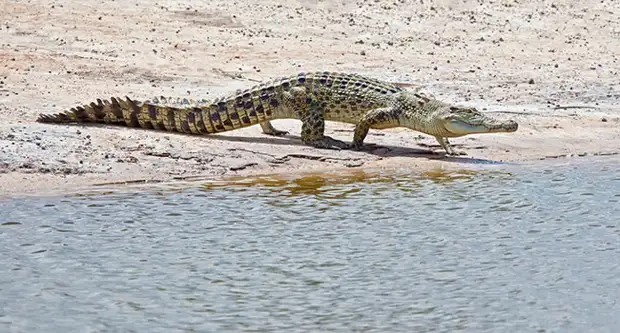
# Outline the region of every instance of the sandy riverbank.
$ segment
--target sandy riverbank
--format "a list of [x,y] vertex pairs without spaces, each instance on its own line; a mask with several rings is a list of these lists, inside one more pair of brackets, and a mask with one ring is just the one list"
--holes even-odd
[[[212,1],[199,4],[171,1],[156,7],[147,1],[77,2],[62,5],[47,1],[0,1],[0,195],[35,193],[120,181],[164,181],[204,177],[360,167],[454,167],[471,158],[495,161],[522,161],[567,155],[620,153],[620,83],[617,41],[620,36],[619,6],[608,2],[565,1],[554,5],[528,1],[481,5],[474,1],[435,1],[432,5],[409,1],[324,2],[320,1],[277,2],[259,1],[237,7],[226,1]],[[505,119],[512,118],[521,124],[518,133],[479,135],[453,139],[454,146],[469,153],[467,157],[446,159],[433,138],[407,130],[372,131],[365,142],[379,145],[372,152],[328,151],[302,146],[299,140],[300,121],[274,121],[275,126],[292,132],[288,137],[276,138],[261,135],[259,126],[209,137],[201,137],[114,127],[42,125],[34,122],[38,113],[58,112],[99,97],[126,96],[141,100],[158,95],[194,98],[212,98],[265,79],[311,70],[353,71],[387,80],[420,85],[440,99],[466,105],[474,105]],[[346,141],[352,140],[352,126],[328,122],[327,134]]]

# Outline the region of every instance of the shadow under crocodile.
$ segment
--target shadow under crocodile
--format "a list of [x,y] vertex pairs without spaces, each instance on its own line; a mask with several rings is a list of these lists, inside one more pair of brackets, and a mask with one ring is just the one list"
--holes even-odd
[[[442,152],[436,152],[431,149],[441,149],[440,145],[424,145],[430,149],[410,148],[410,147],[387,145],[381,145],[370,143],[364,143],[365,148],[360,151],[380,157],[400,157],[404,156],[419,157],[423,157],[431,159],[439,159],[453,162],[471,164],[515,164],[517,163],[475,158],[465,156],[447,156]],[[261,143],[265,144],[309,147],[301,142],[300,136],[289,134],[282,136],[274,136],[263,134],[259,136],[234,136],[217,133],[219,134],[204,135],[205,138],[233,142]],[[95,123],[82,123],[78,124],[64,124],[62,125],[92,127],[105,127],[111,130],[120,130],[127,129],[127,127]],[[136,131],[157,132],[161,132],[173,135],[179,135],[195,137],[198,135],[184,133],[132,127],[131,129]],[[487,148],[484,146],[477,146],[472,149],[482,149]],[[452,144],[456,148],[464,146],[461,144]]]
[[[381,144],[365,143],[365,148],[360,151],[380,157],[400,157],[404,156],[421,157],[425,157],[431,159],[438,159],[460,163],[475,164],[515,164],[515,163],[467,157],[468,156],[447,156],[442,152],[436,152],[430,149],[442,149],[439,145],[431,145],[427,146],[429,149],[413,148],[404,146],[397,146]],[[208,138],[233,142],[243,142],[260,143],[278,145],[292,145],[305,147],[309,147],[302,143],[300,136],[288,134],[281,137],[269,136],[265,135],[261,137],[230,136],[228,135],[217,134],[217,135],[208,136]],[[463,147],[463,144],[451,144],[456,148]],[[477,146],[472,149],[482,149],[487,148],[484,146]]]

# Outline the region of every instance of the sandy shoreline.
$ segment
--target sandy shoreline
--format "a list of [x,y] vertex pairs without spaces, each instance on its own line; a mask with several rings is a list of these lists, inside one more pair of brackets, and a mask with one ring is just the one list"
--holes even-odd
[[[191,7],[173,0],[158,8],[146,2],[84,2],[61,5],[46,1],[21,2],[0,0],[1,37],[0,66],[0,195],[34,194],[83,188],[95,184],[128,181],[167,181],[226,176],[355,168],[394,167],[417,169],[467,167],[469,159],[519,162],[560,156],[620,154],[620,85],[616,44],[620,27],[613,4],[570,1],[551,6],[525,0],[516,5],[481,5],[473,1],[438,1],[428,5],[374,1],[345,4],[330,2],[308,1],[292,3],[260,1],[235,7],[226,1],[215,1]],[[446,159],[434,139],[405,129],[371,131],[366,142],[378,145],[370,152],[319,150],[300,144],[300,121],[274,121],[274,125],[292,134],[281,138],[264,136],[258,126],[207,137],[104,126],[60,126],[34,123],[38,113],[58,112],[95,99],[126,95],[142,101],[159,95],[195,98],[213,98],[268,78],[315,70],[351,71],[396,82],[420,85],[442,100],[479,107],[502,119],[514,119],[521,125],[517,133],[468,136],[451,140],[458,149],[466,151],[469,156]],[[327,134],[346,141],[352,140],[352,125],[327,123]]]

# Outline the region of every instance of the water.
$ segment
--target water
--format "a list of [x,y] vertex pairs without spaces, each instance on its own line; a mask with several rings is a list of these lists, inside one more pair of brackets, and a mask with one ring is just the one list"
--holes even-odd
[[578,159],[562,163],[538,163],[533,165],[488,167],[451,172],[435,171],[412,175],[396,172],[358,172],[343,176],[309,176],[296,178],[239,180],[232,184],[214,184],[177,190],[155,190],[83,196],[11,199],[1,202],[0,233],[0,332],[470,332],[620,332],[620,165],[617,160]]

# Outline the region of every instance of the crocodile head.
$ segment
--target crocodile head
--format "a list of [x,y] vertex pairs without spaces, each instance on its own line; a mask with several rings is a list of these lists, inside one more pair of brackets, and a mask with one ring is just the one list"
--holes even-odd
[[512,120],[501,121],[488,116],[474,108],[468,107],[462,107],[450,106],[441,117],[443,126],[451,135],[445,135],[456,137],[470,134],[483,133],[514,132],[518,130],[518,123]]

